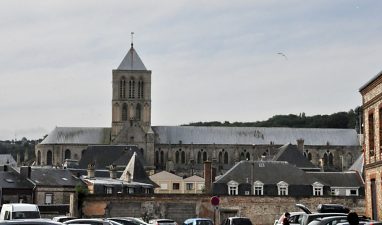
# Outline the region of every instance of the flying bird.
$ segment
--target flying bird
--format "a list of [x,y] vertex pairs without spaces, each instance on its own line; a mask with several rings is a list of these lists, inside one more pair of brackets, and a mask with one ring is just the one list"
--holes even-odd
[[285,57],[286,60],[288,60],[287,56],[283,53],[281,52],[276,53],[284,57]]

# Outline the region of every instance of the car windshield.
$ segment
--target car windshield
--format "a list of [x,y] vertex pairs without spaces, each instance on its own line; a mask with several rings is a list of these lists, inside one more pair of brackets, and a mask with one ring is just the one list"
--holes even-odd
[[172,220],[161,220],[156,222],[159,224],[172,223],[176,223]]
[[237,218],[232,220],[232,225],[252,225],[251,221],[249,219],[245,218]]
[[111,221],[115,221],[121,224],[126,225],[136,225],[139,223],[134,223],[136,222],[132,221],[125,219],[110,219]]
[[213,225],[212,221],[208,220],[197,220],[196,223],[196,225]]
[[19,211],[15,212],[12,212],[12,218],[15,219],[31,219],[40,218],[40,215],[38,211]]

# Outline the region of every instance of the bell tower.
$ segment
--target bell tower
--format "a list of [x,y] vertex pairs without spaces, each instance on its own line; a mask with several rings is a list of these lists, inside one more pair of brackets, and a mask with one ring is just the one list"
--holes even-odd
[[137,145],[140,149],[149,165],[153,165],[154,145],[154,135],[151,126],[151,71],[147,70],[145,66],[134,48],[133,43],[131,43],[131,47],[117,69],[113,70],[112,81],[112,120],[111,139],[113,144],[124,144]]

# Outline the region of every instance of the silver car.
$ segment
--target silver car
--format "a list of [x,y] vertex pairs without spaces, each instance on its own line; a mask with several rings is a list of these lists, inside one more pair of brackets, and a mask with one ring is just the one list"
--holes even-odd
[[96,225],[122,225],[120,223],[105,219],[72,219],[74,220],[70,220],[63,223],[66,224],[79,224]]

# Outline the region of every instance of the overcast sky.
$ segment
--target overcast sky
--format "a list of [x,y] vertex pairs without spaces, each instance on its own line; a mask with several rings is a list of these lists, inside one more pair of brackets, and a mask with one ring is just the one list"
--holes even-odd
[[276,114],[298,114],[305,111],[306,115],[329,114],[340,111],[347,111],[362,103],[358,89],[381,70],[382,34],[382,1],[377,0],[311,1],[302,0],[226,1],[189,1],[175,0],[129,1],[104,0],[22,1],[10,0],[0,2],[0,140],[26,137],[30,139],[39,138],[48,133],[56,126],[111,127],[111,91],[112,69],[116,69],[130,47],[130,32],[135,32],[134,45],[146,67],[152,71],[152,125],[176,125],[200,121],[253,121],[264,120]]

